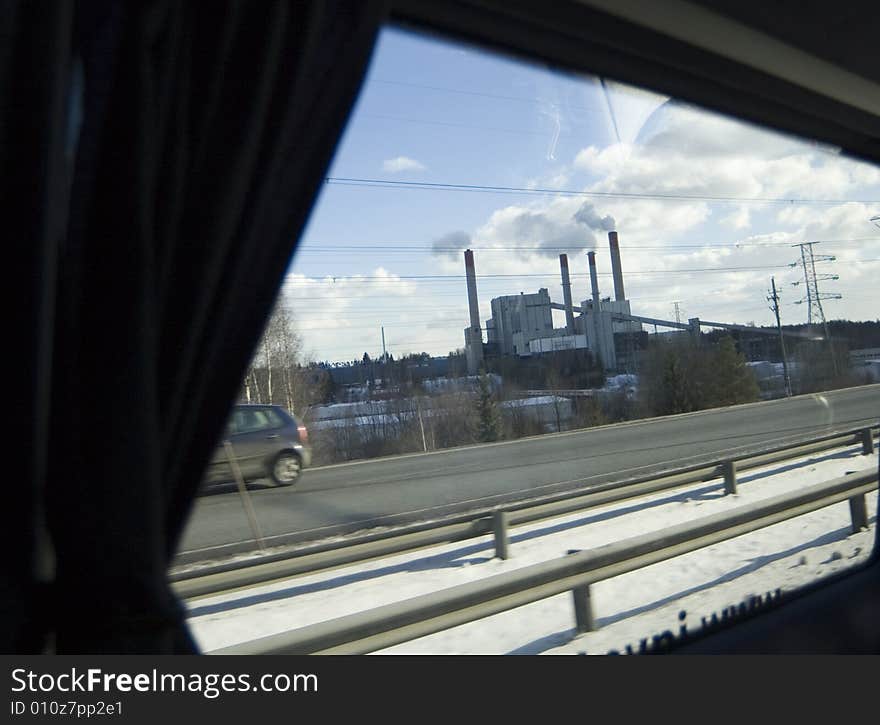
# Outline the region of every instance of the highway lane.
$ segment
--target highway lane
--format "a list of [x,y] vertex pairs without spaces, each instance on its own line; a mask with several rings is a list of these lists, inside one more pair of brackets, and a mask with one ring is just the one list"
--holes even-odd
[[[425,520],[463,510],[664,469],[715,458],[726,452],[755,449],[865,424],[876,424],[880,418],[880,384],[787,399],[562,433],[512,441],[309,469],[294,488],[269,488],[258,483],[251,486],[250,495],[263,535],[269,544],[314,540],[373,527]],[[239,495],[233,486],[225,493],[203,496],[197,502],[180,549],[188,560],[205,555],[251,548],[253,536]]]

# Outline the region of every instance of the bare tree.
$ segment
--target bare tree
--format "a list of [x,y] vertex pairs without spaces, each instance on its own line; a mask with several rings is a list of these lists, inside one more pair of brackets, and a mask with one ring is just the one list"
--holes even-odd
[[560,398],[558,392],[562,386],[562,378],[558,369],[554,367],[550,367],[547,371],[546,376],[546,387],[550,392],[552,398],[555,417],[556,432],[561,432],[562,427],[560,417],[559,402]]
[[294,318],[281,297],[277,302],[270,316],[245,377],[243,394],[246,401],[278,404],[291,411],[301,412],[310,401],[311,395],[305,382],[302,366],[303,344],[295,329]]

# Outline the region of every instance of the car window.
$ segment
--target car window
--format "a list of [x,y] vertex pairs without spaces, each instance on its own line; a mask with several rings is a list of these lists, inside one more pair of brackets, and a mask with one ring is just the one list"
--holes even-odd
[[257,409],[246,408],[236,411],[235,418],[235,433],[240,434],[254,432],[262,430],[267,430],[274,427],[278,427],[277,421],[281,420],[274,412],[269,409]]
[[277,411],[271,408],[267,408],[261,410],[265,417],[265,424],[267,428],[279,428],[285,426],[285,421]]
[[[253,488],[252,498],[262,533],[292,545],[347,537],[472,514],[478,531],[495,512],[552,496],[639,484],[632,498],[512,529],[511,559],[497,558],[487,537],[413,555],[399,566],[316,576],[284,602],[289,621],[338,616],[586,550],[605,547],[877,469],[874,441],[880,398],[880,329],[874,280],[880,261],[880,171],[822,145],[758,128],[645,89],[511,60],[470,46],[388,27],[380,38],[366,83],[242,384],[238,403],[277,405],[298,416],[307,429],[312,468],[293,489]],[[690,624],[769,591],[794,590],[864,562],[874,547],[878,496],[875,491],[595,585],[599,630],[578,643],[570,629],[570,596],[400,647],[406,652],[482,652],[605,651],[678,626],[681,612]],[[251,536],[244,518],[234,533],[218,512],[242,516],[236,491],[195,511],[184,550],[200,553],[207,539],[220,551]],[[235,625],[196,617],[192,624],[206,645],[231,642]],[[705,478],[645,494],[648,479],[707,466]],[[237,433],[274,425],[272,409],[245,409],[234,414]],[[240,623],[258,630],[268,609],[242,607]],[[359,583],[351,597],[338,596],[352,578]]]

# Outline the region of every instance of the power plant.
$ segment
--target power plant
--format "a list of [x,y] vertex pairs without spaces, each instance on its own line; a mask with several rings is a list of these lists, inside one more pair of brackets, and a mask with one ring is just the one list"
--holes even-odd
[[[642,328],[643,324],[675,329],[686,332],[699,342],[702,327],[736,330],[754,335],[777,335],[776,330],[738,324],[702,320],[697,317],[688,319],[687,323],[633,315],[624,290],[624,280],[617,231],[609,231],[608,236],[615,299],[600,296],[595,251],[589,251],[588,256],[591,297],[582,301],[577,316],[573,304],[568,257],[564,253],[559,256],[564,303],[552,302],[546,288],[539,289],[537,293],[502,296],[491,300],[492,318],[486,321],[486,343],[483,342],[479,313],[474,256],[471,250],[464,251],[471,325],[464,330],[469,374],[477,374],[486,357],[501,356],[527,357],[555,351],[587,349],[606,372],[635,372],[638,352],[646,346],[648,333]],[[552,309],[565,312],[565,326],[557,329],[553,326]],[[790,331],[788,336],[815,339],[815,333]]]
[[[589,350],[606,371],[616,371],[633,367],[636,351],[643,347],[647,333],[642,330],[641,318],[632,317],[629,301],[625,297],[622,267],[617,232],[608,233],[615,298],[600,298],[595,252],[588,252],[591,296],[581,302],[576,316],[573,300],[568,258],[565,253],[559,256],[564,303],[553,303],[546,288],[539,289],[537,293],[501,296],[491,300],[492,317],[485,323],[486,339],[483,343],[477,296],[476,276],[473,253],[470,249],[464,252],[471,325],[464,330],[469,374],[477,373],[486,356],[510,356],[525,357],[555,351],[578,349]],[[565,327],[554,328],[552,313],[554,309],[565,312]]]

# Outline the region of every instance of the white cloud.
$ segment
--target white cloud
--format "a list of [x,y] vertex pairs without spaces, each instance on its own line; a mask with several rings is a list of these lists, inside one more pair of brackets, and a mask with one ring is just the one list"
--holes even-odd
[[880,270],[875,262],[863,264],[859,260],[874,260],[880,258],[880,234],[870,220],[875,208],[859,202],[850,202],[830,207],[814,207],[784,210],[777,215],[778,222],[797,227],[789,234],[793,244],[804,242],[819,242],[814,248],[815,254],[830,255],[836,258],[833,263],[823,267],[823,272],[840,274],[842,284],[851,284],[858,282],[863,285],[861,289],[856,290],[857,294],[874,297],[874,289],[871,282]]
[[[283,298],[293,313],[297,329],[302,336],[307,357],[336,360],[345,359],[358,359],[366,350],[372,355],[381,351],[381,328],[383,323],[393,319],[396,323],[410,319],[401,315],[401,309],[412,313],[414,325],[416,316],[426,311],[420,309],[420,302],[423,298],[416,281],[405,279],[380,266],[367,273],[337,277],[327,276],[316,278],[297,273],[288,274],[282,289]],[[387,338],[394,334],[389,326]],[[430,302],[425,299],[425,304],[430,310]]]
[[735,211],[721,219],[721,223],[733,229],[747,229],[751,224],[751,218],[750,209],[745,205],[740,207]]
[[418,171],[425,170],[426,166],[417,160],[404,156],[399,156],[395,158],[383,161],[383,171],[390,173],[399,173],[409,171]]
[[[386,326],[386,340],[392,353],[426,350],[438,355],[462,345],[468,313],[462,249],[475,249],[481,319],[488,319],[491,298],[547,287],[553,300],[562,300],[558,253],[568,251],[575,302],[590,297],[585,250],[596,249],[601,294],[612,293],[607,232],[612,224],[619,234],[626,287],[635,314],[673,320],[673,302],[679,302],[682,316],[742,323],[772,324],[767,295],[772,275],[784,301],[783,323],[803,322],[804,308],[793,304],[803,289],[790,286],[803,274],[789,265],[798,259],[798,242],[880,236],[869,220],[880,208],[846,199],[878,197],[880,170],[809,144],[682,106],[665,106],[640,133],[622,134],[623,142],[582,148],[571,164],[549,163],[521,185],[631,194],[660,194],[703,197],[678,199],[535,195],[505,206],[487,207],[481,223],[461,227],[462,221],[451,218],[445,234],[433,236],[430,250],[405,275],[454,275],[456,279],[406,280],[381,267],[360,277],[299,279],[295,284],[307,345],[321,351],[323,359],[350,359],[381,350],[380,326]],[[828,283],[829,291],[842,291],[845,297],[837,310],[831,302],[825,314],[856,319],[876,318],[876,296],[871,283],[880,266],[856,261],[880,257],[880,243],[867,240],[853,244],[821,245],[816,250],[838,257],[825,271],[840,273],[840,282]],[[840,199],[832,204],[717,203],[714,197]],[[386,173],[424,170],[421,162],[402,156],[383,162]],[[389,254],[387,266],[399,272],[405,264]]]
[[[802,308],[791,305],[801,292],[790,285],[802,276],[798,268],[788,266],[798,258],[797,242],[813,239],[851,239],[880,235],[869,222],[870,207],[857,203],[787,207],[782,211],[756,216],[756,211],[773,210],[769,205],[744,205],[731,211],[726,206],[728,224],[761,226],[750,236],[730,237],[711,225],[713,205],[706,202],[670,202],[649,199],[601,201],[594,204],[597,215],[614,217],[619,234],[626,289],[636,314],[673,320],[672,301],[681,301],[682,315],[740,323],[773,324],[772,316],[766,299],[773,275],[785,303],[784,322],[802,322]],[[558,259],[536,243],[541,239],[564,239],[568,232],[580,233],[568,255],[576,301],[589,297],[583,241],[589,229],[569,223],[583,203],[583,198],[564,197],[496,209],[471,235],[475,250],[482,318],[490,315],[488,303],[492,297],[547,287],[553,300],[562,300]],[[826,310],[827,315],[861,319],[874,318],[869,300],[875,296],[866,281],[880,269],[877,264],[848,266],[846,262],[868,258],[880,258],[880,242],[865,240],[853,245],[831,246],[816,251],[837,255],[838,263],[823,271],[839,272],[852,291],[837,311],[831,302]],[[607,235],[597,230],[587,248],[596,248],[601,294],[611,294],[610,264]],[[461,255],[440,260],[444,273],[462,273]],[[729,272],[682,272],[686,270],[710,270],[731,268]],[[527,275],[531,276],[489,279],[488,275]],[[844,291],[835,283],[828,283],[829,291]],[[510,250],[514,245],[533,249]]]
[[[858,188],[880,182],[880,171],[875,167],[848,159],[795,139],[729,119],[680,105],[666,105],[645,137],[629,143],[617,143],[605,148],[590,146],[581,150],[574,159],[574,167],[601,178],[589,188],[595,191],[649,194],[653,193],[711,197],[844,199]],[[744,218],[741,212],[730,219],[740,229]]]
[[846,202],[838,205],[829,206],[821,205],[784,208],[777,214],[776,219],[780,224],[797,227],[797,235],[804,237],[803,241],[812,241],[849,239],[880,235],[876,227],[869,221],[875,212],[875,208],[860,202]]

